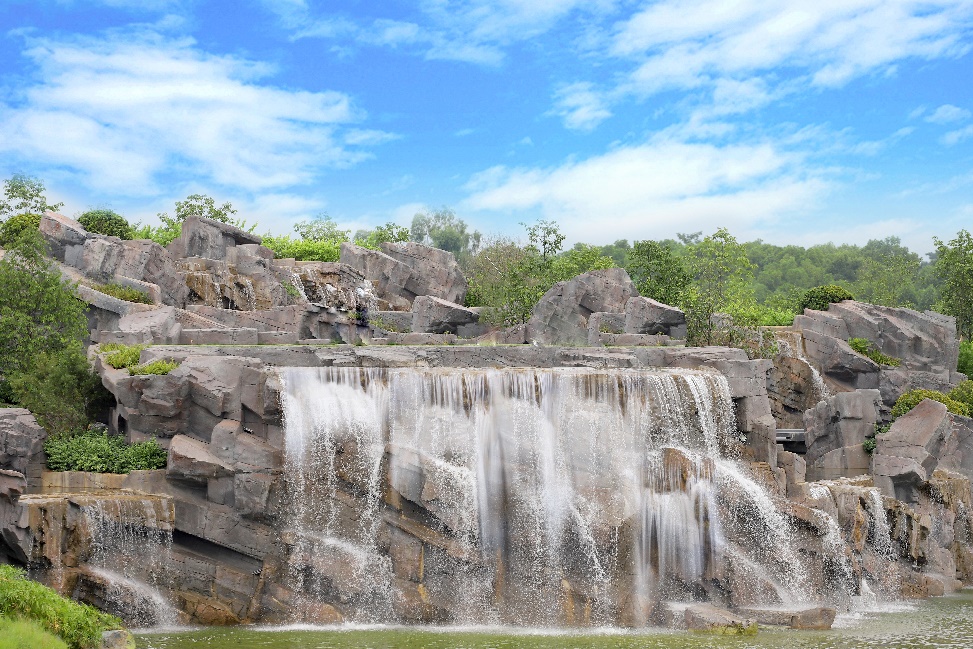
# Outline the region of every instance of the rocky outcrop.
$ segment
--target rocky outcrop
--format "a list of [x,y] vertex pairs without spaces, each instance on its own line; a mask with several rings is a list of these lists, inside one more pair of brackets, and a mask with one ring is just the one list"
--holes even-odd
[[[947,391],[962,378],[955,370],[958,354],[958,343],[954,319],[929,311],[922,313],[908,309],[877,306],[849,300],[829,306],[827,311],[805,310],[805,314],[795,317],[794,329],[801,332],[806,357],[836,390],[879,389],[886,404],[891,406],[904,391],[921,388]],[[900,367],[882,366],[852,350],[846,342],[851,338],[864,338],[874,343],[882,353],[902,360]]]
[[815,407],[806,411],[804,421],[807,451],[805,458],[809,480],[831,479],[838,477],[850,477],[870,473],[870,458],[863,448],[864,439],[875,435],[875,426],[879,421],[880,393],[876,390],[858,390],[838,394],[818,403]]
[[11,471],[25,476],[35,483],[39,480],[44,461],[43,444],[47,434],[28,410],[19,408],[0,408],[0,470]]
[[253,244],[258,245],[262,242],[260,237],[235,226],[204,217],[188,217],[183,223],[180,236],[166,247],[175,258],[199,257],[214,260],[225,260],[232,249],[238,246]]
[[429,296],[458,304],[463,304],[467,289],[467,284],[460,268],[451,253],[417,243],[382,243],[380,252],[345,242],[341,246],[341,262],[354,268],[372,283],[378,298],[393,310],[409,310],[416,297]]
[[411,331],[415,333],[434,333],[441,334],[448,333],[457,334],[459,330],[465,329],[477,323],[479,319],[479,314],[470,309],[448,301],[429,296],[419,296],[413,302],[412,311]]
[[553,345],[585,345],[588,338],[588,319],[592,314],[600,312],[623,312],[629,298],[637,296],[637,289],[624,269],[613,268],[588,272],[569,280],[557,283],[544,295],[534,308],[528,324],[528,338],[538,343]]
[[709,604],[695,604],[686,608],[684,616],[686,628],[693,631],[698,631],[720,635],[752,635],[757,633],[757,624],[754,618],[741,617],[728,611]]
[[625,305],[624,332],[632,334],[663,334],[675,339],[685,339],[687,331],[685,312],[679,309],[662,303],[650,298],[638,296],[630,298]]

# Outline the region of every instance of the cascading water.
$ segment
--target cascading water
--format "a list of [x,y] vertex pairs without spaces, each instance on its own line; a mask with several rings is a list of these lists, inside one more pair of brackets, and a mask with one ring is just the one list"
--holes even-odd
[[165,574],[169,566],[172,538],[172,514],[169,505],[160,507],[158,502],[133,496],[103,496],[80,501],[82,515],[91,544],[83,574],[91,592],[87,596],[97,599],[100,608],[122,616],[128,625],[137,627],[160,626],[174,626],[177,621],[177,611],[159,589],[165,582]]
[[809,599],[801,560],[790,548],[787,523],[764,490],[726,456],[735,445],[735,421],[727,380],[717,372],[694,370],[489,369],[286,368],[281,370],[290,512],[288,531],[290,585],[310,600],[328,601],[362,620],[393,621],[413,592],[421,610],[449,610],[453,621],[466,623],[585,624],[646,623],[655,601],[716,599],[728,605],[728,583],[748,579],[770,593],[770,605]]

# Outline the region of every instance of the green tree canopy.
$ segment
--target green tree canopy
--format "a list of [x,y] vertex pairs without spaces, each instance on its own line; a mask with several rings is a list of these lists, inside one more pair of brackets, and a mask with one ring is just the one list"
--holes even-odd
[[4,181],[4,197],[0,202],[0,220],[14,214],[34,214],[43,215],[45,211],[56,211],[63,207],[63,203],[48,204],[44,194],[45,186],[40,180],[32,176],[21,174],[16,174]]
[[457,217],[453,210],[445,206],[431,213],[423,212],[417,213],[413,218],[410,230],[412,241],[435,247],[452,253],[456,258],[458,262],[464,265],[479,249],[482,237],[478,231],[468,232],[468,226],[464,220]]
[[973,236],[964,228],[958,232],[955,238],[947,242],[934,238],[937,256],[935,270],[942,283],[940,308],[943,312],[956,318],[957,328],[962,337],[968,340],[973,336]]
[[640,294],[668,305],[681,305],[692,281],[692,277],[680,256],[676,254],[670,245],[650,240],[636,241],[628,257],[627,270],[634,281]]

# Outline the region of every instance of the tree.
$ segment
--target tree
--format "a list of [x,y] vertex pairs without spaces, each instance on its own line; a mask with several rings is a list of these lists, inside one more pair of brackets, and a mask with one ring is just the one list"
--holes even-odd
[[456,258],[458,262],[464,265],[479,249],[482,237],[478,231],[468,232],[468,226],[462,219],[458,218],[453,210],[445,206],[430,214],[425,212],[417,213],[414,217],[410,228],[412,241],[435,247],[452,253]]
[[356,245],[375,250],[380,250],[380,244],[386,242],[395,243],[406,242],[410,240],[411,233],[409,229],[391,222],[385,224],[377,227],[373,230],[361,230],[355,233],[354,240]]
[[87,211],[78,217],[78,221],[87,231],[123,239],[133,239],[133,228],[123,216],[109,209],[96,209]]
[[936,274],[942,282],[940,308],[943,312],[956,318],[957,330],[963,338],[969,340],[973,334],[973,236],[964,228],[958,232],[955,238],[947,243],[935,238],[937,258],[935,265]]
[[299,261],[312,261],[335,262],[340,258],[341,244],[349,239],[350,231],[340,229],[330,216],[323,214],[311,220],[305,220],[298,223],[293,227],[299,238],[296,239],[288,235],[276,236],[269,233],[263,237],[262,244],[274,251],[276,258],[293,258]]
[[640,294],[668,305],[680,305],[692,282],[692,278],[683,261],[674,251],[672,247],[655,241],[636,241],[629,255],[627,270],[634,281]]
[[46,186],[37,178],[22,174],[16,174],[4,181],[4,199],[0,201],[0,220],[12,214],[35,214],[42,215],[47,211],[56,211],[63,207],[63,203],[48,204],[44,194]]
[[9,399],[11,378],[32,369],[37,358],[43,353],[56,354],[75,346],[87,335],[86,305],[76,297],[73,285],[62,279],[54,264],[46,255],[46,247],[39,231],[20,238],[15,247],[7,251],[0,261],[0,374],[4,397]]
[[689,267],[695,283],[682,302],[686,308],[690,339],[693,344],[704,345],[714,344],[721,325],[714,316],[719,313],[744,316],[755,306],[752,287],[753,268],[742,245],[724,228],[720,228],[715,234],[706,237],[690,248]]
[[906,251],[905,254],[898,252],[883,254],[880,259],[866,258],[858,269],[858,280],[855,284],[855,292],[861,300],[874,304],[892,307],[913,307],[913,303],[905,297],[910,291],[914,291],[914,285],[920,271],[920,259],[917,254]]
[[301,221],[296,224],[293,229],[305,241],[321,242],[325,241],[336,242],[343,242],[349,240],[350,234],[350,230],[341,230],[333,219],[327,213],[316,216],[314,219]]
[[158,227],[136,224],[133,229],[133,238],[148,239],[155,241],[161,245],[166,246],[181,235],[182,225],[187,218],[194,217],[208,218],[242,228],[252,232],[256,227],[256,223],[248,227],[245,220],[235,219],[232,215],[237,213],[230,202],[225,202],[221,205],[217,206],[214,199],[208,195],[194,194],[189,196],[183,201],[176,201],[174,217],[165,212],[156,214],[162,224]]

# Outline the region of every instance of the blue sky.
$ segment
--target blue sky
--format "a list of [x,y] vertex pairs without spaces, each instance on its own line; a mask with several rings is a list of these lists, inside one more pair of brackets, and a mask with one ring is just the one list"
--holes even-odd
[[296,221],[325,211],[351,230],[393,221],[407,226],[417,211],[447,205],[484,234],[521,235],[520,222],[546,218],[559,221],[570,242],[673,237],[677,233],[729,228],[739,239],[808,245],[830,241],[856,243],[895,235],[919,253],[932,250],[932,236],[947,238],[973,222],[973,0],[659,0],[466,0],[315,2],[311,0],[0,0],[0,177],[21,171],[41,177],[68,214],[107,205],[135,220],[150,221],[189,193],[202,192],[233,203],[259,231],[287,232]]

